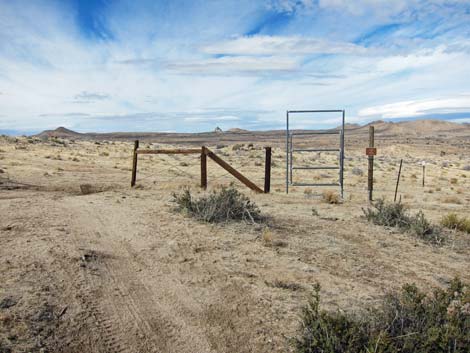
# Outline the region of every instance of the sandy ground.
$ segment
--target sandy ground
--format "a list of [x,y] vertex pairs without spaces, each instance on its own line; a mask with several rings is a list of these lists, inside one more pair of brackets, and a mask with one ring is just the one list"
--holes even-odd
[[[198,195],[199,169],[198,156],[142,156],[139,161],[137,188],[129,188],[132,147],[131,142],[42,142],[32,139],[0,138],[0,352],[292,352],[288,341],[297,332],[300,309],[305,303],[315,282],[321,283],[323,304],[327,308],[351,311],[375,305],[387,291],[397,289],[406,282],[415,282],[422,288],[445,286],[454,275],[470,281],[470,252],[468,235],[452,232],[445,247],[436,247],[394,230],[368,224],[361,216],[363,207],[367,207],[367,161],[362,146],[348,142],[346,165],[346,191],[344,204],[333,205],[323,202],[318,189],[294,188],[287,196],[284,191],[284,152],[275,143],[272,194],[259,196],[235,181],[236,187],[254,200],[271,219],[267,225],[234,224],[218,225],[204,224],[174,212],[171,194],[189,186]],[[399,160],[404,158],[403,177],[400,187],[401,199],[414,211],[421,209],[436,224],[446,212],[470,215],[470,146],[424,140],[413,144],[398,140],[383,142],[378,137],[379,154],[375,161],[376,196],[392,199]],[[255,142],[253,147],[211,146],[218,155],[227,160],[259,185],[263,185],[263,148]],[[209,189],[231,183],[234,179],[214,163],[209,161]],[[301,154],[295,158],[299,165],[311,163],[333,163],[335,157]],[[326,174],[311,175],[306,173],[295,174],[299,180],[325,180]],[[426,187],[421,186],[421,160],[427,160]],[[79,187],[84,184],[91,184],[91,193],[84,195]],[[157,148],[157,144],[145,143],[143,147]]]

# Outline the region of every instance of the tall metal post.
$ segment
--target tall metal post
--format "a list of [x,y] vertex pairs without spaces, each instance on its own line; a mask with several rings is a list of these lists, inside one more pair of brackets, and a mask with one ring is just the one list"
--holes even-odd
[[[368,197],[369,201],[373,201],[373,180],[374,180],[373,176],[374,160],[374,156],[369,154],[368,159],[368,193],[369,191]],[[374,126],[370,124],[369,129],[369,147],[372,148],[374,147]]]
[[340,156],[341,154],[340,169],[340,175],[341,193],[341,197],[343,200],[344,196],[344,148],[345,120],[345,110],[343,110],[342,113],[342,118],[341,137],[340,150],[341,148]]
[[287,111],[286,114],[286,192],[288,195],[289,189],[289,111]]

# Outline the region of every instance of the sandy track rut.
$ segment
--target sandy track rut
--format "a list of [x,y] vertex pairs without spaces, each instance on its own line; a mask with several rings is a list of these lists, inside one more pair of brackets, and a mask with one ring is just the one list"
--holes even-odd
[[128,210],[113,205],[104,210],[105,204],[96,205],[91,203],[84,197],[69,198],[63,205],[67,212],[74,215],[70,225],[74,243],[79,251],[93,251],[96,255],[86,266],[79,279],[79,286],[83,289],[86,306],[96,319],[96,323],[101,332],[103,347],[97,347],[97,351],[122,352],[212,352],[210,345],[205,338],[205,333],[198,316],[198,304],[193,302],[172,278],[170,273],[155,273],[155,267],[151,268],[145,266],[145,261],[139,258],[130,240],[140,237]]

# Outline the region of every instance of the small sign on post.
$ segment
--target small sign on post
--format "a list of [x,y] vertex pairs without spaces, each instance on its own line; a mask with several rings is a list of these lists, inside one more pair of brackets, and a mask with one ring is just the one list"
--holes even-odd
[[377,155],[377,149],[374,147],[370,147],[366,148],[366,155],[369,156],[373,156]]

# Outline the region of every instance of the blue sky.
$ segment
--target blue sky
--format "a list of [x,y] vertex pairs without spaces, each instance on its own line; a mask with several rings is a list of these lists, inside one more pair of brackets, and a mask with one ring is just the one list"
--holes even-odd
[[[470,122],[470,0],[295,0],[224,1],[220,0],[165,1],[77,0],[0,0],[0,131],[32,132],[62,126],[82,131],[209,131],[219,126],[223,129],[235,127],[260,130],[284,128],[285,110],[308,109],[346,109],[348,123],[365,123],[376,119],[439,118],[459,122]],[[294,127],[309,128],[333,126],[339,121],[336,115],[307,116],[296,116]]]

